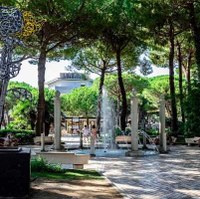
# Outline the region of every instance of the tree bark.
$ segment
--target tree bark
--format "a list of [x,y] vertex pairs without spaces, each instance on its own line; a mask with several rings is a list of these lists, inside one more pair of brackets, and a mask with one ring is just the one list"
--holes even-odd
[[169,61],[169,78],[170,88],[171,106],[172,114],[171,129],[173,134],[177,135],[178,129],[177,109],[176,106],[175,90],[174,79],[174,28],[172,23],[170,23],[169,37],[170,43]]
[[0,128],[1,130],[3,123],[5,128],[5,125],[4,117],[5,111],[5,103],[2,110],[2,117],[0,119]]
[[36,131],[36,135],[39,136],[43,131],[43,124],[45,120],[44,121],[45,113],[45,100],[44,91],[45,73],[45,67],[47,54],[46,51],[46,45],[43,45],[41,48],[40,53],[38,65],[38,82],[39,94],[37,110],[37,116]]
[[190,92],[191,88],[191,71],[190,73],[192,62],[192,52],[190,52],[188,57],[187,64],[187,75],[188,89],[188,94]]
[[120,105],[121,99],[119,94],[117,97],[117,119],[116,123],[119,127],[120,128],[121,128],[121,124],[120,113]]
[[185,115],[184,111],[183,98],[184,100],[183,93],[183,81],[182,74],[183,76],[182,67],[182,56],[181,49],[181,45],[177,40],[177,47],[178,57],[179,73],[179,94],[180,104],[181,112],[182,122],[185,123]]
[[197,64],[198,79],[200,82],[200,30],[197,24],[195,11],[194,2],[192,1],[188,1],[189,17],[191,27],[193,34],[194,42],[196,50],[195,51],[196,64]]
[[105,64],[107,63],[103,62],[103,67],[101,71],[100,81],[99,88],[98,104],[97,117],[96,116],[97,130],[98,134],[100,134],[101,122],[101,117],[102,101],[102,93],[104,84],[105,74],[106,68]]
[[126,125],[126,119],[127,109],[127,105],[126,92],[124,86],[122,75],[121,62],[121,50],[119,49],[117,49],[116,54],[118,74],[118,81],[121,93],[122,99],[122,103],[121,120],[121,127],[122,131],[125,131]]

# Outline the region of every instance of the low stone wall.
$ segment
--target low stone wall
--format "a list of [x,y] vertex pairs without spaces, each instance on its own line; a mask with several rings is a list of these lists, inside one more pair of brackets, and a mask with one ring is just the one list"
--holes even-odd
[[[52,136],[45,136],[45,141],[44,139],[45,143],[46,144],[53,144],[54,142],[54,137]],[[34,143],[38,145],[41,144],[41,136],[38,136],[34,137]]]
[[196,137],[192,138],[185,138],[185,142],[189,145],[187,146],[193,145],[200,144],[200,137]]
[[124,144],[131,143],[131,136],[116,136],[115,141],[116,144],[119,144],[126,143]]
[[84,164],[88,164],[89,158],[90,160],[90,155],[88,154],[77,154],[69,152],[63,152],[51,151],[49,152],[37,152],[36,155],[42,157],[48,161],[49,163],[60,164],[72,164],[74,168],[78,169],[82,169],[84,168]]

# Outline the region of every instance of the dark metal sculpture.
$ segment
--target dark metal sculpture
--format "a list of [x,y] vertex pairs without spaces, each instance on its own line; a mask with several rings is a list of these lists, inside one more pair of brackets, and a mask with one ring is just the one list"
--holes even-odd
[[1,51],[0,64],[0,84],[1,88],[0,99],[0,120],[2,117],[4,104],[9,80],[17,76],[20,70],[21,63],[16,63],[18,62],[13,61],[13,56],[12,58],[14,48],[18,45],[22,45],[22,43],[18,37],[17,38],[17,33],[21,33],[23,26],[23,16],[21,12],[18,9],[10,7],[0,7],[0,39],[3,43],[3,47]]
[[11,93],[16,99],[19,99],[23,101],[27,100],[31,101],[32,100],[32,96],[31,92],[24,88],[16,87],[8,90],[7,89],[7,93]]

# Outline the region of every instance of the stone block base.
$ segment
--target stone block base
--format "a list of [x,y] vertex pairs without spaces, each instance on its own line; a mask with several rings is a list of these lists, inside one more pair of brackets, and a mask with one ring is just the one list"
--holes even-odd
[[137,151],[127,151],[125,154],[125,156],[132,157],[137,157],[146,156],[156,155],[160,154],[156,151],[148,150],[139,150]]
[[76,169],[84,169],[84,165],[82,164],[73,164],[73,168]]

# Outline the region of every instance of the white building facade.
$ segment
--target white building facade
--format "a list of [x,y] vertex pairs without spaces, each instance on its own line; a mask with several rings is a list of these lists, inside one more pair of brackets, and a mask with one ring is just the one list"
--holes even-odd
[[60,77],[54,79],[47,82],[46,83],[47,87],[51,89],[57,90],[61,93],[68,93],[72,91],[73,89],[78,88],[84,86],[91,86],[92,84],[92,80],[90,79],[85,75],[81,73],[60,73]]

